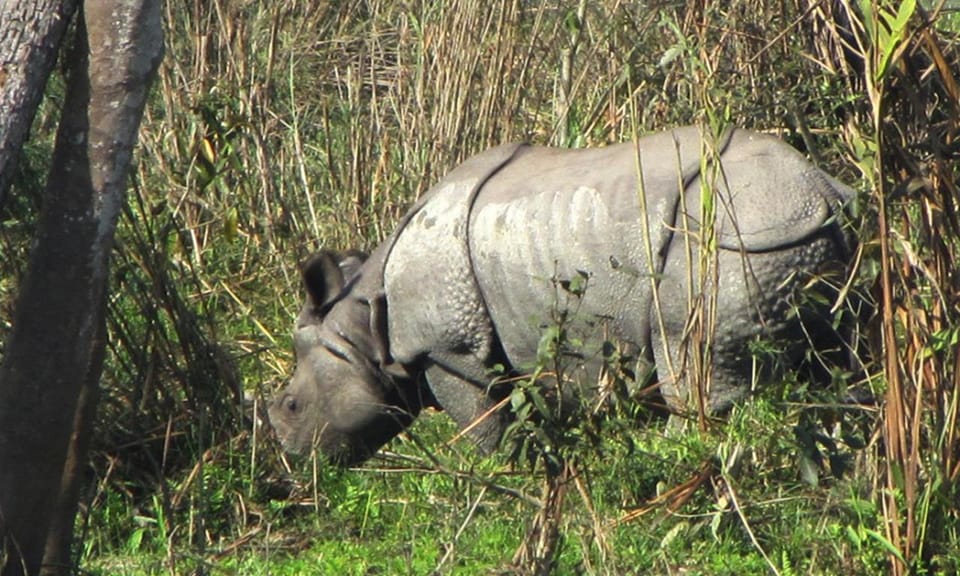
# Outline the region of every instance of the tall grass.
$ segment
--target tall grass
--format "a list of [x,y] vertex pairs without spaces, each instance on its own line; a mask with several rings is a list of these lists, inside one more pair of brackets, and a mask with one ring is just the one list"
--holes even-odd
[[857,12],[847,4],[835,8],[824,39],[834,41],[819,46],[826,62],[854,64],[861,72],[855,86],[864,88],[870,100],[856,121],[847,122],[844,133],[872,195],[870,229],[876,226],[876,242],[865,245],[875,252],[865,262],[880,260],[876,289],[880,294],[878,347],[885,389],[882,417],[877,423],[879,436],[875,474],[887,539],[897,551],[898,561],[891,561],[891,573],[905,573],[946,560],[955,546],[957,510],[951,503],[957,496],[957,376],[956,302],[957,286],[957,172],[955,135],[960,122],[955,45],[936,24],[942,4],[929,14],[919,3],[864,3]]
[[[297,263],[317,247],[371,247],[387,236],[407,206],[450,168],[478,150],[513,139],[569,146],[601,145],[674,124],[738,125],[777,133],[862,192],[854,229],[861,242],[849,289],[877,297],[876,316],[863,319],[869,346],[863,385],[879,399],[877,410],[842,406],[846,377],[833,392],[797,396],[788,384],[733,414],[726,425],[671,438],[635,425],[638,417],[628,401],[595,424],[601,443],[577,445],[552,520],[560,539],[551,561],[562,569],[614,574],[641,565],[661,574],[698,565],[703,572],[917,572],[958,569],[958,387],[958,101],[956,20],[917,5],[895,35],[896,5],[885,2],[690,2],[686,3],[470,1],[264,3],[183,0],[166,4],[167,55],[141,134],[141,147],[117,251],[110,314],[110,354],[90,491],[83,522],[86,562],[149,550],[162,558],[142,572],[183,573],[198,565],[264,559],[273,562],[315,540],[311,558],[339,567],[327,543],[347,539],[364,555],[378,554],[374,540],[406,547],[405,571],[503,569],[539,509],[538,480],[503,459],[478,459],[440,417],[428,417],[391,448],[398,452],[366,470],[340,475],[318,463],[306,467],[285,460],[262,427],[262,403],[292,371],[287,332],[299,306]],[[29,237],[34,186],[28,163],[0,227],[3,323]],[[42,154],[47,126],[41,113],[31,154]],[[443,543],[443,552],[426,552],[417,531]],[[373,561],[353,558],[349,570]],[[269,571],[244,564],[246,573]]]

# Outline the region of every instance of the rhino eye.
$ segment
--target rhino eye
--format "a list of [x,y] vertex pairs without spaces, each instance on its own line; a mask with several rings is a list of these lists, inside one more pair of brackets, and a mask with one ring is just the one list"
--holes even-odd
[[296,399],[292,397],[287,397],[284,402],[284,406],[285,410],[291,413],[296,413],[299,407]]

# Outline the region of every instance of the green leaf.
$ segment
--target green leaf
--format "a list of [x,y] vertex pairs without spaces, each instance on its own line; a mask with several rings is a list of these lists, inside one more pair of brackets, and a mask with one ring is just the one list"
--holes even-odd
[[517,385],[512,392],[510,400],[511,402],[511,406],[514,412],[518,412],[522,406],[527,402],[525,393],[523,388]]
[[141,547],[145,532],[145,528],[136,528],[130,536],[127,541],[127,550],[132,553],[139,551]]
[[667,49],[663,54],[658,62],[658,67],[663,68],[669,66],[672,62],[676,60],[678,56],[682,53],[682,47],[675,45]]
[[807,484],[812,487],[817,487],[819,483],[819,472],[817,464],[811,457],[806,454],[801,454],[799,464],[801,479]]
[[577,296],[582,296],[586,290],[589,278],[589,274],[581,270],[577,270],[576,274],[569,282],[564,285],[562,285],[567,292]]
[[551,415],[549,407],[546,401],[540,392],[536,387],[531,387],[528,394],[529,398],[533,403],[540,415],[547,417]]
[[887,539],[883,535],[876,531],[868,528],[861,527],[861,530],[869,537],[878,543],[889,553],[897,558],[902,562],[907,563],[899,550]]
[[880,59],[874,76],[876,81],[880,82],[885,76],[893,56],[897,51],[903,41],[905,29],[916,8],[915,0],[906,0],[899,5],[895,15],[881,8],[879,12],[887,27],[878,26],[879,40],[875,39],[876,45],[880,52]]
[[860,535],[856,529],[851,526],[846,526],[846,534],[848,539],[855,547],[859,548],[862,544],[862,539]]
[[556,325],[550,325],[544,330],[538,343],[537,356],[537,360],[541,365],[545,365],[556,358],[557,348],[557,342],[559,341],[561,333],[561,328]]
[[238,211],[236,207],[230,207],[225,215],[223,227],[224,235],[228,242],[234,242],[238,236]]
[[576,36],[579,32],[581,27],[581,23],[576,10],[571,9],[567,13],[564,19],[564,27],[571,36],[572,37]]
[[916,6],[916,0],[903,0],[899,7],[892,27],[896,33],[901,33],[905,29],[908,22],[915,12]]

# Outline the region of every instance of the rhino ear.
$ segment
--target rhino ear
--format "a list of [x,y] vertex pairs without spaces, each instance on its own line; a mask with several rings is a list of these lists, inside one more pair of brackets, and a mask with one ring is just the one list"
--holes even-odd
[[360,268],[367,258],[367,254],[361,251],[352,249],[334,256],[341,271],[344,283],[348,282],[358,273]]
[[311,308],[319,309],[332,300],[339,294],[345,283],[344,276],[333,253],[325,250],[313,254],[301,267],[302,279],[307,292],[308,304]]
[[314,314],[322,314],[324,307],[333,302],[343,289],[347,282],[357,274],[366,257],[363,252],[352,250],[341,254],[326,250],[321,250],[310,257],[301,267],[301,272],[308,299],[307,305]]

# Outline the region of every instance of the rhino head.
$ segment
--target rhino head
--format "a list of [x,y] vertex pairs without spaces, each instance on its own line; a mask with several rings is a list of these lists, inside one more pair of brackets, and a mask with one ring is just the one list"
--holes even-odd
[[353,289],[362,275],[362,265],[367,256],[358,252],[338,254],[323,250],[309,259],[302,268],[302,277],[307,293],[307,299],[297,320],[293,336],[297,363],[292,379],[268,408],[269,418],[286,451],[303,454],[316,447],[333,462],[343,465],[358,463],[368,458],[380,447],[407,427],[423,406],[416,380],[399,367],[391,364],[386,349],[385,323],[381,328],[383,296],[365,297]]

